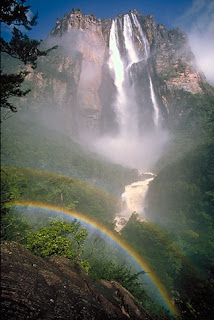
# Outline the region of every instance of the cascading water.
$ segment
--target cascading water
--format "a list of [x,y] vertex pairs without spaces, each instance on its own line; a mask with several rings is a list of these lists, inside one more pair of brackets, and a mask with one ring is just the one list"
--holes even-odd
[[128,14],[127,14],[125,15],[124,16],[124,28],[123,32],[124,38],[125,47],[127,52],[128,60],[128,65],[127,67],[131,66],[132,64],[137,62],[139,61],[138,54],[136,51],[133,41],[133,31],[132,24],[130,18]]
[[124,66],[120,53],[119,48],[119,42],[117,26],[117,20],[113,20],[111,29],[110,34],[110,41],[109,46],[110,54],[109,63],[109,67],[114,77],[114,82],[117,89],[117,95],[114,103],[114,107],[116,115],[116,118],[119,126],[123,131],[126,126],[126,113],[127,113],[125,109],[126,101],[126,96],[123,87],[124,79],[125,75]]
[[[105,134],[97,139],[94,143],[95,150],[103,155],[120,164],[141,170],[148,171],[158,159],[163,145],[167,138],[160,125],[160,112],[149,67],[150,59],[150,45],[141,27],[136,14],[132,12],[121,17],[116,17],[112,22],[109,39],[109,57],[108,64],[110,77],[113,81],[114,85],[114,91],[110,88],[105,97],[103,117],[105,125]],[[114,128],[114,132],[112,135],[112,128]],[[108,119],[104,117],[110,115]],[[110,103],[107,105],[108,98]]]
[[146,206],[146,197],[149,185],[150,182],[154,179],[155,175],[152,173],[147,173],[148,177],[144,180],[132,183],[133,184],[128,185],[125,187],[125,191],[121,196],[121,211],[117,214],[116,215],[114,220],[115,222],[115,231],[120,232],[127,223],[131,217],[132,213],[136,213],[138,214],[141,221],[145,221],[146,219],[145,204]]
[[[159,118],[159,109],[148,64],[148,60],[150,56],[150,47],[145,35],[135,14],[131,12],[131,19],[128,14],[124,15],[123,19],[117,18],[113,20],[110,35],[110,40],[109,44],[110,50],[109,67],[113,75],[115,87],[117,91],[114,108],[119,129],[119,134],[118,134],[120,141],[126,140],[126,148],[129,140],[133,145],[133,141],[137,141],[139,148],[140,146],[140,135],[138,123],[139,119],[138,115],[139,111],[139,107],[136,101],[134,86],[129,84],[133,82],[132,69],[132,65],[136,64],[143,60],[146,64],[147,73],[149,81],[150,96],[153,109],[153,119],[154,127],[158,127],[160,119]],[[115,230],[119,232],[121,231],[128,221],[132,213],[135,212],[141,215],[145,220],[144,203],[148,188],[149,182],[154,179],[154,175],[152,173],[149,178],[143,181],[136,182],[130,185],[125,187],[125,191],[122,195],[122,205],[121,212],[116,215],[115,220]],[[143,52],[138,50],[134,38],[136,38],[143,48]],[[121,49],[119,34],[122,35],[124,45]],[[138,32],[134,32],[132,21],[134,25]],[[118,30],[118,27],[123,29]]]
[[[122,137],[128,133],[129,137],[133,136],[135,139],[139,137],[140,133],[138,129],[139,127],[139,113],[140,107],[136,100],[136,94],[133,87],[129,84],[134,82],[133,80],[131,67],[144,59],[147,65],[147,72],[149,80],[149,86],[150,94],[153,110],[153,121],[156,128],[160,121],[160,115],[159,108],[156,97],[148,64],[148,60],[150,56],[150,48],[149,43],[145,35],[135,14],[131,12],[131,17],[126,13],[123,18],[117,18],[112,21],[109,44],[110,53],[109,62],[109,68],[113,77],[116,90],[116,97],[114,103],[114,109],[119,129],[119,136]],[[135,38],[139,41],[143,48],[143,53],[139,50],[137,50],[137,46]],[[134,31],[133,24],[138,31],[139,32]],[[122,40],[119,39],[119,33]],[[122,42],[124,46],[121,45]]]
[[[144,33],[136,16],[134,13],[131,13],[131,14],[133,21],[139,32],[140,36],[137,37],[138,39],[142,44],[144,48],[144,59],[147,60],[150,56],[150,47],[147,39]],[[160,119],[159,108],[155,94],[150,72],[148,67],[148,72],[150,87],[150,92],[152,103],[153,103],[154,115],[153,117],[155,126],[157,127],[159,123]]]
[[114,108],[119,129],[119,137],[122,138],[127,139],[131,132],[132,136],[136,138],[137,136],[137,105],[135,101],[133,88],[131,88],[130,83],[130,66],[138,61],[137,55],[134,46],[132,39],[132,27],[130,17],[125,14],[123,22],[124,23],[123,30],[123,34],[124,42],[126,50],[126,57],[122,57],[121,54],[122,49],[121,49],[120,45],[118,27],[118,25],[120,29],[122,26],[122,21],[117,18],[112,21],[112,25],[110,33],[109,50],[110,48],[109,68],[112,74],[114,79],[114,83],[117,91],[116,96],[114,103]]

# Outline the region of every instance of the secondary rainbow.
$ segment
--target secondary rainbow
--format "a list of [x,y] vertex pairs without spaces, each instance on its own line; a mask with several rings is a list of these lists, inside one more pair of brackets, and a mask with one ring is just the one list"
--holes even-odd
[[173,303],[170,297],[165,288],[162,284],[158,278],[147,264],[145,263],[140,255],[118,235],[104,226],[90,218],[76,211],[68,210],[63,209],[62,213],[62,208],[48,204],[39,202],[21,201],[17,201],[10,204],[10,206],[17,206],[21,207],[25,206],[33,208],[39,208],[45,210],[49,210],[65,214],[84,222],[99,230],[112,239],[132,257],[140,266],[143,270],[147,272],[149,277],[152,281],[156,287],[166,303],[170,311],[175,315],[180,315],[176,307]]

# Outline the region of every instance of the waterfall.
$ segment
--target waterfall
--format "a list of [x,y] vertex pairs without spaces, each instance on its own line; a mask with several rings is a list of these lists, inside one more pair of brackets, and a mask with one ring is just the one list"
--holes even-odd
[[110,70],[113,75],[115,85],[117,89],[117,93],[116,100],[114,103],[114,107],[116,112],[117,121],[119,125],[120,128],[122,128],[126,125],[124,121],[125,113],[124,107],[126,103],[126,98],[125,93],[123,87],[124,79],[125,75],[124,64],[121,57],[119,47],[118,31],[117,24],[117,19],[116,19],[112,21],[112,24],[110,34],[109,48],[110,52],[109,65]]
[[[144,141],[137,129],[139,120],[139,109],[136,102],[135,89],[133,85],[132,66],[143,60],[146,64],[146,70],[149,83],[146,84],[150,93],[150,104],[152,108],[152,117],[155,128],[159,126],[159,109],[150,72],[148,64],[148,60],[150,56],[150,48],[149,43],[145,35],[135,14],[131,12],[131,17],[126,13],[123,18],[117,18],[112,21],[109,46],[110,50],[109,67],[113,76],[114,82],[116,89],[116,95],[114,107],[119,128],[119,137],[114,138],[119,141],[120,146],[123,150],[124,157],[128,157],[127,153],[134,151],[136,155]],[[149,178],[142,181],[135,182],[125,187],[125,191],[121,196],[121,211],[115,217],[115,231],[120,232],[130,218],[133,212],[139,213],[141,219],[145,219],[145,211],[144,209],[146,196],[149,184],[154,178],[154,174],[150,174]],[[143,49],[143,52],[137,49],[136,37]],[[133,29],[133,23],[138,32]],[[122,150],[118,148],[115,152]]]
[[120,212],[116,214],[114,221],[115,221],[115,229],[118,233],[119,232],[123,229],[129,220],[132,214],[133,213],[137,213],[139,216],[138,220],[142,221],[146,221],[146,214],[145,210],[147,191],[148,191],[149,183],[154,179],[155,175],[152,173],[145,173],[148,177],[144,180],[135,182],[129,185],[125,186],[125,191],[121,196],[121,210]]
[[[109,41],[109,54],[108,65],[111,78],[114,84],[114,91],[110,88],[106,90],[103,115],[107,115],[105,126],[105,134],[97,138],[94,142],[94,148],[96,152],[100,153],[113,161],[117,163],[144,171],[150,170],[159,157],[162,150],[161,149],[167,138],[160,125],[160,112],[149,67],[150,47],[149,43],[141,27],[136,15],[132,12],[121,17],[117,17],[112,20]],[[111,102],[111,105],[108,104],[108,97]],[[115,121],[111,124],[113,116]],[[141,51],[139,47],[143,47]]]
[[[132,18],[135,25],[138,29],[141,37],[137,37],[139,41],[143,44],[144,50],[144,59],[147,61],[150,55],[150,47],[147,39],[143,31],[137,18],[135,14],[131,13]],[[153,117],[154,123],[156,127],[158,126],[160,118],[159,112],[159,108],[156,97],[153,84],[152,81],[150,72],[148,67],[148,71],[150,90],[151,100],[152,100],[154,112]]]
[[128,67],[135,63],[139,61],[138,55],[134,46],[133,37],[133,33],[132,24],[130,18],[128,14],[127,14],[125,15],[124,16],[124,29],[123,33],[124,35],[124,39],[125,47],[127,52],[128,58]]
[[[110,51],[109,66],[114,78],[114,83],[117,89],[117,93],[114,104],[114,109],[116,114],[116,118],[119,126],[119,130],[122,135],[127,133],[137,135],[138,119],[138,109],[135,96],[134,89],[130,84],[133,80],[131,71],[130,69],[133,64],[143,60],[147,62],[147,70],[149,81],[150,96],[153,108],[153,121],[156,128],[160,121],[159,108],[156,97],[152,80],[147,61],[150,55],[150,48],[149,43],[145,35],[135,14],[131,13],[132,20],[136,28],[138,29],[138,33],[134,32],[131,17],[126,13],[123,18],[117,18],[112,21],[109,44]],[[144,56],[137,48],[133,37],[137,37],[138,40],[142,45],[144,49]],[[120,34],[123,38],[124,46],[125,50],[121,50],[119,40],[119,31],[120,29]],[[132,121],[134,121],[134,125],[132,125]],[[123,57],[121,54],[123,51]]]
[[124,21],[123,32],[123,38],[126,50],[127,59],[121,56],[121,50],[119,41],[118,28],[122,28],[122,24],[121,19],[117,18],[113,20],[110,33],[109,50],[110,50],[109,67],[114,79],[114,83],[117,90],[116,98],[114,102],[114,109],[116,114],[116,118],[119,126],[119,134],[121,138],[126,138],[131,135],[136,138],[137,136],[137,105],[135,101],[133,88],[130,85],[131,76],[130,67],[133,63],[137,62],[138,60],[136,52],[132,38],[133,37],[131,21],[128,15],[125,15],[123,21]]
[[151,97],[153,105],[154,110],[154,114],[153,117],[155,126],[157,127],[159,123],[159,109],[155,94],[154,90],[153,85],[150,74],[149,74],[150,90]]

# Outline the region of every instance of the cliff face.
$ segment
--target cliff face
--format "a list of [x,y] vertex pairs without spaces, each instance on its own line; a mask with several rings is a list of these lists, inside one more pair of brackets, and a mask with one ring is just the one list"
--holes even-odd
[[[108,62],[112,54],[111,42],[112,38],[112,19],[101,20],[92,15],[84,15],[80,9],[73,9],[71,13],[67,14],[61,19],[57,19],[56,26],[50,33],[47,39],[43,42],[43,46],[58,45],[58,49],[50,53],[48,57],[40,58],[37,69],[27,76],[28,83],[31,87],[32,91],[27,98],[22,99],[21,104],[25,103],[35,108],[47,106],[67,113],[66,120],[74,133],[82,131],[87,133],[92,132],[96,134],[110,130],[116,126],[118,115],[115,115],[115,101],[117,93],[116,83]],[[163,25],[155,23],[153,16],[145,16],[134,10],[125,15],[119,15],[114,19],[116,28],[115,35],[119,52],[122,59],[127,62],[129,54],[128,49],[127,38],[131,43],[139,58],[130,65],[130,77],[127,81],[133,88],[136,102],[139,113],[138,117],[141,122],[138,126],[151,126],[154,117],[151,111],[154,104],[154,94],[159,108],[159,117],[165,120],[169,118],[171,113],[179,118],[179,114],[176,114],[176,105],[181,96],[182,90],[192,94],[203,93],[201,83],[205,80],[198,70],[185,33],[178,29],[167,30]]]
[[53,257],[48,260],[44,260],[35,256],[30,252],[19,244],[14,242],[7,242],[2,245],[1,252],[1,319],[8,319],[82,319],[130,319],[142,320],[151,318],[129,292],[118,283],[113,281],[110,282],[102,280],[93,284],[80,267],[67,259],[62,257]]
[[199,82],[203,79],[196,67],[196,63],[194,57],[188,44],[188,39],[186,34],[182,30],[178,29],[173,29],[168,31],[164,26],[160,24],[156,25],[152,16],[144,22],[146,32],[151,46],[153,64],[154,64],[157,75],[161,77],[166,85],[168,90],[173,91],[173,90],[182,89],[191,93],[201,93],[202,89]]

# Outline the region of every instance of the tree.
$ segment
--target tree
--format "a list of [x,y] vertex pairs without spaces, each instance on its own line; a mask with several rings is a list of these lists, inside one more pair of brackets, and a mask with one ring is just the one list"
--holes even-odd
[[125,267],[125,265],[119,265],[110,260],[106,262],[98,261],[96,258],[92,267],[90,271],[90,277],[94,280],[100,279],[104,279],[109,281],[114,280],[118,282],[137,298],[139,301],[148,300],[149,298],[147,295],[139,278],[141,274],[145,274],[145,271],[141,271],[137,273],[133,273],[130,268]]
[[51,222],[50,226],[41,228],[37,231],[30,234],[27,238],[26,247],[32,252],[38,256],[43,258],[53,256],[64,256],[75,261],[84,268],[87,273],[90,267],[87,261],[81,259],[83,252],[83,248],[87,235],[86,229],[80,229],[80,224],[75,219],[72,223],[64,222],[63,221]]
[[[27,30],[31,30],[33,26],[37,24],[38,13],[35,14],[32,19],[28,19],[28,15],[30,7],[29,5],[25,5],[26,0],[2,0],[1,4],[1,8],[0,23],[6,24],[8,26],[12,26],[13,28],[11,40],[8,42],[1,37],[0,40],[1,51],[9,55],[14,58],[18,59],[25,64],[31,64],[32,68],[36,68],[36,62],[39,56],[46,56],[49,52],[57,47],[56,46],[44,51],[39,49],[41,41],[31,39],[19,29],[21,27]],[[9,110],[3,118],[4,121],[7,118],[9,113],[13,113],[17,111],[17,108],[11,104],[8,100],[12,97],[16,96],[21,97],[25,96],[31,90],[22,90],[21,86],[28,72],[24,71],[17,74],[3,74],[1,69],[1,107]]]

